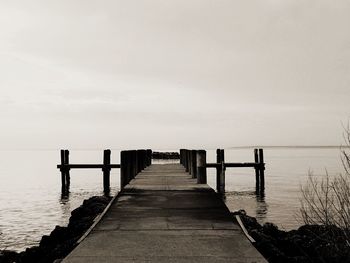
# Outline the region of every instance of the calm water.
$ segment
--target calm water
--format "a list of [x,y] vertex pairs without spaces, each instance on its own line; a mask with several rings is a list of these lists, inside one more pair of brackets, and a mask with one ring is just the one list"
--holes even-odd
[[[36,245],[43,234],[49,234],[56,225],[66,225],[71,211],[81,204],[84,199],[94,195],[102,195],[102,172],[98,170],[72,170],[71,175],[71,192],[69,199],[61,200],[60,191],[60,172],[55,168],[60,159],[58,150],[52,151],[12,151],[0,152],[0,249],[12,249],[20,251],[29,246]],[[325,168],[332,175],[343,171],[340,159],[340,149],[300,149],[286,148],[284,149],[265,149],[266,173],[266,188],[264,197],[255,195],[255,176],[253,168],[228,168],[226,172],[226,202],[231,211],[245,209],[249,215],[256,216],[260,222],[273,222],[285,229],[291,229],[299,226],[296,216],[299,208],[300,186],[306,180],[309,169],[316,174],[325,174]],[[72,163],[93,163],[102,162],[102,150],[100,151],[71,151],[70,159]],[[253,149],[238,149],[225,151],[226,161],[243,162],[253,161]],[[113,169],[111,178],[112,194],[116,193],[119,189],[119,169]],[[208,183],[215,189],[215,169],[208,169]],[[112,163],[119,163],[119,150],[112,150]],[[208,151],[208,162],[215,162],[215,151]]]

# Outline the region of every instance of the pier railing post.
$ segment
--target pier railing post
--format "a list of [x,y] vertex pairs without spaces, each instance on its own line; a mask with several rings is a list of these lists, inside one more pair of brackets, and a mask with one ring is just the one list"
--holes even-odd
[[143,155],[143,169],[145,169],[146,168],[148,164],[147,157],[147,151],[145,150],[142,151]]
[[109,194],[110,190],[110,173],[111,169],[110,166],[111,154],[111,150],[107,149],[108,150],[104,150],[103,161],[103,182],[104,193],[107,195]]
[[192,155],[192,150],[189,150],[189,167],[188,171],[189,169],[189,173],[191,176],[193,172],[192,169],[192,158],[194,158]]
[[127,151],[121,151],[120,156],[120,187],[121,191],[127,184],[128,172],[128,160],[127,155],[128,155]]
[[151,149],[147,149],[146,154],[147,152],[147,166],[150,166],[152,163],[152,150]]
[[60,173],[61,171],[61,190],[62,194],[65,194],[66,190],[66,171],[64,166],[65,164],[65,150],[62,149],[60,152],[61,164]]
[[192,150],[191,153],[192,158],[191,159],[191,172],[192,178],[197,178],[197,173],[196,175],[197,170],[197,166],[196,163],[197,165],[196,158],[197,152],[196,150]]
[[[220,192],[220,168],[218,165],[216,168],[216,186],[217,192]],[[221,151],[222,150],[218,149],[216,151],[216,163],[219,164],[221,163]]]
[[220,163],[219,170],[219,187],[218,192],[223,194],[224,192],[225,194],[225,169],[226,171],[225,162],[225,156],[224,149],[221,149],[219,154],[220,160],[219,165]]
[[69,150],[65,150],[64,155],[65,153],[64,161],[67,166],[65,170],[65,175],[66,187],[66,191],[69,192],[70,184],[70,168],[68,167],[69,163]]
[[[255,166],[254,168],[255,170],[256,186],[256,190],[258,191],[260,187],[260,168],[259,166]],[[257,165],[259,162],[258,149],[254,149],[254,160]]]
[[198,150],[196,156],[196,160],[197,166],[196,171],[197,169],[197,183],[200,184],[206,184],[207,182],[206,162],[206,151],[204,150]]
[[130,181],[130,180],[134,179],[139,172],[139,160],[138,151],[136,150],[131,150],[130,153],[130,161],[129,165],[130,173],[130,177],[128,184]]
[[259,149],[259,161],[260,167],[259,165],[260,182],[260,191],[264,191],[265,186],[264,169],[265,171],[264,156],[263,149]]
[[184,149],[180,149],[180,164],[183,165],[184,165],[184,160],[183,162],[184,156],[184,151],[183,153]]

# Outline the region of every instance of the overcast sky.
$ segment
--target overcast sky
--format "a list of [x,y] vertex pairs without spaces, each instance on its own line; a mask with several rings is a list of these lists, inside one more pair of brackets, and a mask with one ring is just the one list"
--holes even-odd
[[119,148],[150,147],[155,148],[204,147],[209,148],[248,145],[332,145],[342,143],[342,122],[346,123],[350,115],[350,1],[346,0],[173,0],[126,0],[122,1],[60,0],[0,1],[0,92],[1,148]]

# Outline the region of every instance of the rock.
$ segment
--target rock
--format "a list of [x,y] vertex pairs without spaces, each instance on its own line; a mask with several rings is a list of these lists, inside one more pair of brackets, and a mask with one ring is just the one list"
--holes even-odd
[[305,225],[296,230],[292,230],[287,232],[279,230],[277,226],[271,223],[266,223],[262,226],[258,224],[255,218],[247,216],[245,211],[240,211],[231,214],[236,215],[240,215],[242,221],[249,233],[256,241],[255,246],[264,256],[270,262],[302,263],[317,262],[328,262],[337,263],[350,262],[350,249],[346,239],[345,231],[335,226],[313,225]]
[[10,263],[15,262],[18,257],[18,253],[14,251],[6,250],[0,250],[0,263]]
[[96,196],[85,200],[81,206],[72,211],[68,226],[66,227],[56,226],[54,230],[48,235],[44,235],[41,240],[39,246],[27,248],[24,252],[18,253],[11,251],[4,250],[0,251],[0,263],[45,263],[59,262],[73,250],[77,241],[94,222],[94,218],[103,211],[111,199],[104,196],[100,197]]

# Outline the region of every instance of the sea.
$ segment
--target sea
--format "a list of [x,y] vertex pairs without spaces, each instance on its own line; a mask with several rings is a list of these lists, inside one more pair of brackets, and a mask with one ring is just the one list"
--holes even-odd
[[[102,171],[98,169],[82,170],[75,169],[71,171],[71,181],[70,194],[68,198],[62,198],[61,191],[60,172],[56,167],[60,160],[60,150],[26,150],[0,151],[0,250],[4,249],[22,251],[31,246],[37,245],[43,235],[48,235],[56,225],[65,226],[68,222],[71,211],[82,204],[83,200],[95,195],[103,195]],[[306,182],[309,175],[316,176],[323,176],[327,173],[331,176],[344,172],[341,160],[341,149],[337,147],[264,147],[264,154],[266,166],[265,175],[265,193],[256,195],[255,186],[255,173],[253,168],[226,168],[226,193],[223,198],[230,211],[245,210],[249,216],[256,217],[259,223],[271,222],[277,225],[280,229],[289,230],[297,228],[302,224],[299,215],[301,192],[301,188]],[[102,163],[103,157],[103,150],[78,150],[70,149],[70,163]],[[225,149],[225,162],[254,162],[253,148],[249,147]],[[112,169],[111,176],[111,194],[116,195],[119,190],[119,169]],[[208,168],[208,184],[215,189],[215,169]],[[119,163],[120,150],[112,149],[111,163]],[[207,150],[207,162],[216,162],[215,150]],[[153,161],[159,163],[163,161]]]

